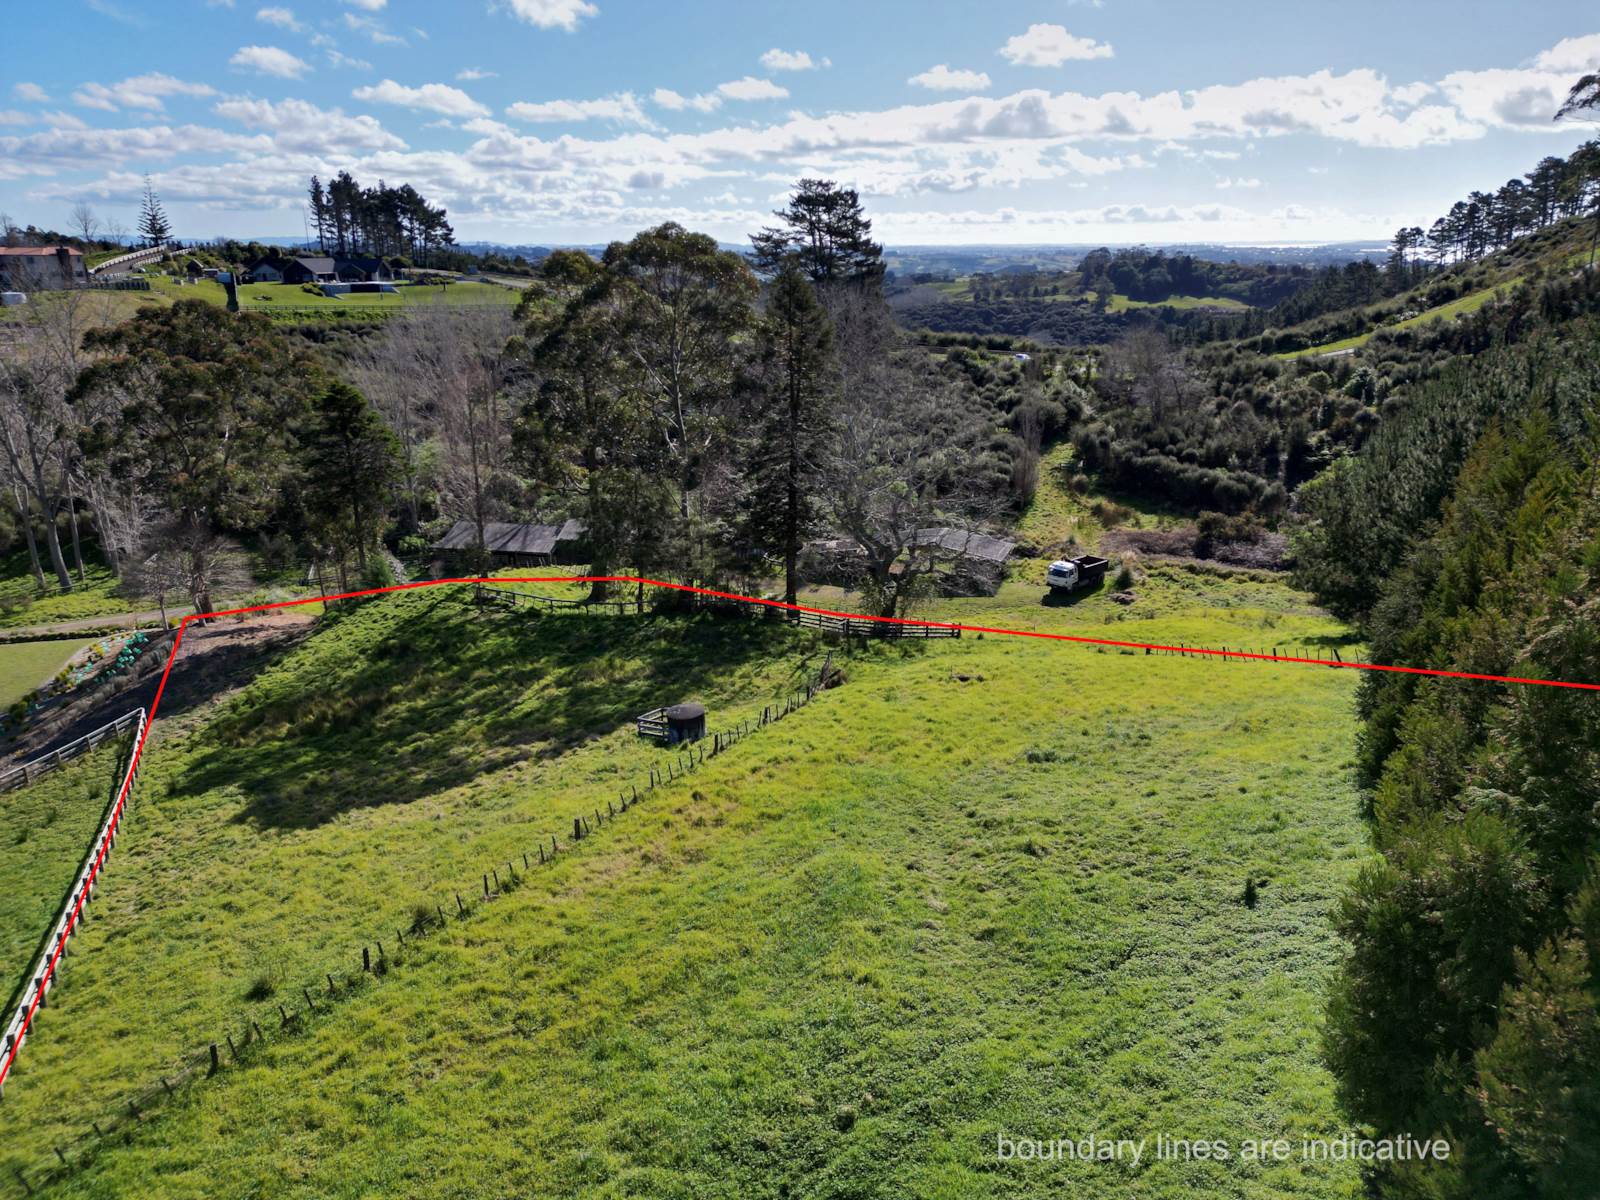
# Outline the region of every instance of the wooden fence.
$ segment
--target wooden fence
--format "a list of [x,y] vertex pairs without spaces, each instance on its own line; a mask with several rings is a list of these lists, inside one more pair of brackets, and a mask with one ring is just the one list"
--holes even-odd
[[641,611],[636,602],[563,598],[548,596],[479,584],[474,584],[474,601],[480,605],[497,604],[513,608],[524,605],[549,610],[581,611],[621,615]]
[[144,718],[144,709],[136,709],[97,729],[38,758],[26,762],[0,775],[0,794],[22,787],[55,770],[67,762],[93,750],[109,738],[119,736],[136,723],[142,725]]
[[664,707],[654,709],[637,717],[635,722],[638,735],[664,741],[670,731],[665,717],[666,709]]
[[[690,744],[679,745],[649,766],[646,777],[620,788],[616,799],[594,804],[573,818],[565,848],[554,834],[492,866],[466,886],[418,898],[407,923],[384,932],[309,974],[302,987],[284,989],[274,1011],[263,1007],[237,1017],[217,1040],[182,1056],[155,1078],[107,1109],[78,1136],[51,1146],[51,1155],[26,1171],[13,1167],[11,1178],[2,1180],[21,1198],[72,1173],[111,1140],[122,1141],[184,1087],[249,1060],[266,1040],[300,1032],[337,1002],[375,983],[404,962],[407,949],[422,938],[476,915],[483,907],[520,886],[532,871],[553,863],[576,843],[594,836],[662,788],[672,785],[753,735],[804,708],[818,694],[839,681],[830,656],[817,678],[754,715]],[[138,729],[143,734],[142,709]]]
[[127,759],[95,834],[80,863],[79,868],[51,926],[43,938],[26,974],[17,1005],[6,1025],[1,1047],[7,1074],[32,1027],[36,1012],[43,1009],[46,997],[57,981],[57,968],[66,950],[67,940],[75,933],[97,886],[105,864],[121,830],[126,809],[132,798],[140,764],[139,749],[146,727],[146,712],[143,707],[71,744],[75,747],[111,730],[133,731]]

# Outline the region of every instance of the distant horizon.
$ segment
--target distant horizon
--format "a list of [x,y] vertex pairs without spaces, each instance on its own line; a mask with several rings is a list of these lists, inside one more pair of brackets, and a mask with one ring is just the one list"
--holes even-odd
[[[1091,239],[1082,241],[970,242],[881,243],[886,254],[909,251],[999,250],[1003,251],[1106,249],[1210,247],[1230,249],[1293,249],[1348,248],[1383,253],[1389,248],[1386,236],[1304,241],[1268,241],[1191,239],[1116,241]],[[458,246],[490,246],[498,248],[543,247],[553,250],[602,247],[610,243],[602,240],[582,241],[536,238],[515,241],[470,237],[455,240]],[[223,241],[269,245],[313,243],[316,239],[293,235],[218,235],[206,237],[178,237],[177,241],[205,244]],[[731,247],[743,244],[719,238],[719,245]]]

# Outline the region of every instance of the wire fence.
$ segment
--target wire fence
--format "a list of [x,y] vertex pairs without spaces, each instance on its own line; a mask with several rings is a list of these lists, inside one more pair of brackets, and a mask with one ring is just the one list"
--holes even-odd
[[[125,1139],[186,1088],[250,1060],[266,1042],[294,1035],[341,1001],[378,982],[401,965],[422,940],[456,923],[467,921],[487,905],[517,889],[534,871],[548,866],[649,799],[658,790],[674,784],[753,735],[801,710],[822,692],[843,682],[830,656],[817,676],[779,701],[764,706],[761,713],[705,735],[696,742],[679,744],[665,761],[649,765],[645,775],[619,788],[616,798],[592,803],[573,816],[571,827],[491,865],[463,888],[437,889],[419,897],[402,923],[365,941],[304,976],[300,986],[274,991],[274,1002],[236,1015],[221,1031],[217,1039],[180,1056],[154,1078],[110,1105],[78,1135],[52,1145],[30,1168],[13,1167],[10,1178],[0,1180],[23,1198],[73,1173],[93,1159],[103,1145]],[[141,709],[138,736],[144,735]]]
[[[819,693],[842,682],[830,655],[816,678],[754,716],[675,747],[664,763],[649,765],[645,777],[619,788],[617,795],[574,814],[564,847],[556,834],[491,866],[464,888],[432,891],[415,902],[408,921],[349,950],[280,995],[275,1004],[236,1015],[216,1040],[179,1057],[161,1074],[111,1105],[78,1136],[55,1145],[28,1171],[14,1167],[8,1184],[16,1184],[16,1195],[26,1196],[82,1167],[108,1139],[122,1140],[186,1087],[245,1062],[267,1041],[295,1034],[342,999],[371,986],[404,963],[409,951],[426,937],[472,917],[485,906],[515,890],[533,871],[548,866],[649,798],[750,737],[806,707]],[[948,626],[903,626],[792,610],[745,601],[698,598],[694,608],[775,620],[853,637],[960,637],[961,629]],[[1345,666],[1362,660],[1342,655],[1335,646],[1301,648],[1285,656],[1279,649],[1253,650],[1237,647],[1131,645],[1120,652],[1204,657],[1223,662],[1297,660]],[[475,602],[619,614],[640,611],[635,604],[613,601],[594,603],[474,584]],[[113,819],[109,833],[103,831],[90,861],[102,861],[116,831]],[[84,883],[81,872],[66,909],[71,912],[75,897],[91,898],[93,878]],[[144,714],[141,710],[105,727],[106,731],[137,716],[136,748],[144,735]],[[59,956],[70,926],[47,940]],[[136,757],[130,764],[123,790],[131,796]],[[55,760],[56,751],[28,768]],[[1104,652],[1113,647],[1092,644],[1088,647]],[[883,629],[915,631],[884,634]],[[120,814],[126,795],[113,810]],[[56,980],[43,980],[43,992]]]

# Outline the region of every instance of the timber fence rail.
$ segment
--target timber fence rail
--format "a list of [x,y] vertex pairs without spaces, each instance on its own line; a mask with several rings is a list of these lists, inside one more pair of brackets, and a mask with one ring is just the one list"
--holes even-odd
[[144,709],[136,709],[64,745],[0,774],[0,794],[22,787],[57,769],[66,763],[94,749],[107,740],[121,735],[136,723],[142,724]]
[[[782,622],[849,638],[912,639],[959,638],[962,630],[958,626],[938,623],[887,623],[868,617],[858,618],[764,604],[756,600],[712,599],[696,596],[690,606],[692,611]],[[478,604],[526,605],[543,609],[611,613],[618,615],[637,614],[645,611],[640,601],[595,600],[554,597],[478,583],[473,593]]]
[[419,940],[475,916],[484,906],[518,888],[533,871],[552,865],[578,842],[593,838],[659,790],[670,786],[753,735],[799,711],[824,690],[841,682],[830,655],[816,678],[731,725],[664,751],[643,775],[620,787],[615,798],[586,805],[561,832],[493,863],[461,888],[440,888],[420,897],[400,924],[343,953],[307,976],[301,984],[274,990],[272,1001],[235,1016],[212,1042],[180,1056],[147,1083],[112,1103],[77,1136],[53,1145],[27,1171],[16,1167],[4,1183],[24,1198],[80,1169],[104,1145],[125,1140],[186,1087],[248,1060],[264,1042],[300,1032],[335,1003],[380,980],[402,963]]
[[[60,964],[67,953],[67,942],[80,926],[110,853],[125,822],[124,818],[136,784],[147,726],[146,712],[142,707],[131,714],[132,741],[126,764],[120,774],[120,781],[55,918],[24,976],[25,984],[16,1007],[4,1028],[4,1074],[8,1076],[47,996],[58,981]],[[112,723],[78,741],[115,729],[119,722]],[[3,1077],[0,1077],[0,1098],[3,1098]]]
[[130,267],[146,261],[157,261],[170,254],[177,253],[181,248],[174,243],[159,245],[129,252],[104,261],[91,268],[86,268],[86,273],[92,277],[122,267]]
[[579,611],[623,615],[644,611],[637,601],[596,600],[558,597],[518,591],[507,588],[479,584],[474,587],[474,601],[480,605],[497,604],[509,607],[527,606],[552,610]]

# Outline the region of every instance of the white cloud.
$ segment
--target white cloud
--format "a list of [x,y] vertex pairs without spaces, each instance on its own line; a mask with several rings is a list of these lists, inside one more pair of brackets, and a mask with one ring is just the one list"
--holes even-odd
[[721,107],[722,97],[714,93],[706,93],[693,96],[686,96],[667,88],[656,88],[652,94],[652,101],[659,107],[673,111],[691,109],[702,112],[711,112]]
[[802,71],[831,66],[829,59],[813,60],[806,51],[790,51],[774,48],[762,53],[759,62],[769,70]]
[[1436,93],[1438,89],[1434,84],[1420,81],[1413,84],[1392,88],[1390,93],[1394,100],[1403,105],[1416,105]]
[[87,83],[73,93],[72,98],[80,106],[106,111],[116,111],[122,108],[132,108],[155,112],[163,111],[165,98],[175,96],[205,97],[216,94],[214,89],[205,84],[185,82],[161,73],[150,73],[107,85],[96,82]]
[[568,32],[575,31],[580,21],[585,18],[596,16],[599,11],[596,5],[585,0],[505,0],[505,5],[518,18],[541,29],[561,29]]
[[1577,75],[1600,68],[1600,33],[1565,38],[1555,46],[1541,53],[1534,59],[1532,64],[1535,69]]
[[716,90],[724,97],[735,100],[748,101],[785,98],[789,96],[788,90],[768,80],[746,75],[742,79],[721,83]]
[[980,91],[989,88],[992,82],[987,73],[966,69],[954,69],[946,64],[940,64],[907,79],[909,84],[932,90],[955,91]]
[[88,124],[74,115],[63,111],[50,111],[42,114],[43,123],[53,128],[82,130],[89,128]]
[[339,109],[325,110],[303,100],[290,99],[279,102],[236,97],[222,100],[214,106],[215,113],[249,128],[269,133],[278,149],[287,152],[324,155],[334,155],[405,149],[407,143],[384,129],[376,119],[367,115],[349,116]]
[[330,65],[337,67],[348,67],[355,70],[372,70],[372,63],[367,60],[347,55],[335,47],[330,47],[325,52]]
[[1439,87],[1457,111],[1467,119],[1487,125],[1566,134],[1571,131],[1556,124],[1553,119],[1575,81],[1570,73],[1525,69],[1489,69],[1478,71],[1452,72],[1440,81]]
[[505,111],[508,116],[530,123],[549,122],[576,122],[595,119],[648,126],[652,123],[632,93],[619,93],[608,97],[586,100],[554,100],[534,103],[520,102],[510,105]]
[[1113,57],[1111,45],[1072,35],[1061,25],[1038,23],[1030,26],[1025,33],[1011,37],[998,52],[1013,64],[1040,67],[1056,67],[1070,60],[1085,60]]
[[429,111],[452,117],[488,116],[489,110],[459,89],[440,83],[429,83],[416,87],[408,87],[386,78],[379,85],[359,87],[352,92],[353,98],[378,103],[392,104],[413,109]]
[[462,82],[478,81],[497,77],[497,73],[473,67],[463,69],[456,74],[455,79]]
[[263,23],[270,24],[295,32],[302,32],[305,28],[296,18],[292,10],[285,7],[269,6],[258,9],[256,16],[256,20]]
[[243,47],[230,58],[229,63],[238,68],[286,79],[298,79],[311,69],[308,63],[279,47],[252,45]]
[[1217,189],[1255,189],[1264,186],[1263,181],[1258,178],[1241,178],[1223,178],[1216,183]]
[[380,22],[374,18],[347,12],[342,15],[345,26],[353,31],[363,33],[375,44],[393,46],[403,46],[407,44],[404,38],[388,32]]
[[375,12],[380,11],[386,7],[387,0],[345,0],[345,3],[358,7],[369,12]]
[[47,102],[50,98],[47,92],[36,83],[28,82],[19,82],[13,86],[13,93],[18,99],[33,102]]
[[0,110],[0,125],[9,125],[16,126],[33,124],[37,120],[34,115],[18,110]]
[[77,169],[86,163],[98,162],[118,164],[143,158],[168,158],[185,154],[235,153],[264,155],[272,153],[271,140],[261,136],[242,136],[200,126],[188,125],[176,128],[160,125],[118,129],[82,128],[58,128],[21,137],[0,137],[0,156],[37,167]]

